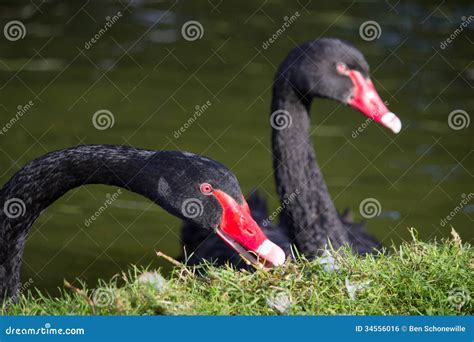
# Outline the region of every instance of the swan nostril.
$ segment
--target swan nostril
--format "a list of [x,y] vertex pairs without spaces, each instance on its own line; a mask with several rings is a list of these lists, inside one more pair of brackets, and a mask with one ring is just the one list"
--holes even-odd
[[251,230],[246,227],[243,228],[243,229],[247,234],[251,236],[255,235],[255,232]]

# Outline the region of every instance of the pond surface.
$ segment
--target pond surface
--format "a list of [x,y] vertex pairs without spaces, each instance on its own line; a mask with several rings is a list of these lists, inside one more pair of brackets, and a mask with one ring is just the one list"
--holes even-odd
[[[405,129],[397,136],[375,124],[370,124],[359,133],[355,133],[366,119],[355,111],[326,100],[315,100],[312,110],[312,135],[318,158],[337,208],[351,207],[357,220],[362,219],[358,206],[365,199],[374,197],[380,204],[380,215],[367,220],[368,229],[387,246],[410,238],[408,227],[415,227],[423,240],[450,236],[451,224],[466,242],[473,239],[474,202],[472,198],[474,169],[473,137],[474,123],[468,124],[474,108],[472,49],[474,39],[471,22],[459,30],[472,12],[472,2],[464,1],[433,3],[428,1],[364,3],[341,2],[331,5],[318,2],[252,1],[153,2],[143,0],[130,2],[87,1],[69,2],[3,2],[0,7],[2,25],[17,19],[25,26],[25,38],[16,40],[0,39],[0,126],[4,127],[22,110],[21,117],[0,136],[0,185],[4,183],[26,162],[47,152],[82,143],[127,144],[143,148],[187,150],[207,155],[230,167],[238,177],[245,193],[256,187],[268,198],[271,212],[278,207],[272,172],[269,115],[272,79],[277,66],[290,50],[302,42],[324,36],[345,39],[359,48],[370,64],[373,80],[382,97],[402,120]],[[24,257],[23,280],[32,279],[36,287],[53,292],[66,280],[79,278],[94,286],[98,278],[108,278],[133,264],[169,268],[169,264],[156,258],[154,251],[159,250],[171,256],[180,255],[180,222],[142,197],[125,191],[90,225],[85,222],[118,189],[104,186],[89,186],[71,191],[44,212],[35,223],[28,240]],[[92,117],[99,109],[112,112],[113,122],[102,123],[113,127],[101,130],[94,127]],[[374,37],[359,35],[359,29],[366,21],[374,21],[381,27]],[[198,21],[197,35],[183,39],[182,26],[190,20]],[[452,213],[452,219],[445,224],[442,220]],[[185,125],[192,116],[199,118]]]

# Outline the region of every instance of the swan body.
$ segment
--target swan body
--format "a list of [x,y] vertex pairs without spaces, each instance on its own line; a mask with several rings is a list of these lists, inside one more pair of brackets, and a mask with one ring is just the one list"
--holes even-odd
[[0,300],[9,297],[16,298],[20,276],[21,260],[27,236],[34,222],[44,209],[71,189],[88,184],[101,184],[117,186],[144,196],[162,207],[170,213],[193,224],[195,231],[206,230],[226,241],[233,249],[253,251],[263,261],[270,265],[283,264],[285,257],[283,251],[269,241],[250,215],[248,206],[241,192],[237,179],[225,166],[208,158],[191,153],[175,151],[153,151],[118,145],[83,145],[49,153],[28,163],[7,182],[0,191],[0,247]]
[[[341,215],[337,212],[316,159],[316,153],[310,137],[311,104],[314,98],[328,98],[350,106],[365,115],[372,121],[376,121],[397,133],[401,130],[401,123],[397,116],[390,112],[378,94],[370,79],[368,64],[360,51],[351,45],[338,39],[326,38],[307,42],[293,49],[279,66],[274,78],[270,120],[272,131],[273,166],[277,191],[280,199],[281,207],[280,220],[279,225],[266,227],[260,223],[267,235],[275,238],[283,249],[287,249],[289,244],[294,244],[297,250],[304,255],[310,258],[320,255],[329,243],[336,248],[349,244],[356,253],[369,253],[380,246],[379,242],[365,231],[364,223],[354,223],[347,210]],[[183,230],[182,238],[185,248],[189,251],[194,251],[193,247],[198,247],[198,256],[190,261],[199,263],[199,258],[236,262],[229,258],[230,251],[217,255],[221,249],[214,249],[210,252],[212,245],[204,232],[194,236],[191,248],[187,248],[190,242],[188,228]],[[255,219],[262,215],[267,215],[261,206],[251,208]]]

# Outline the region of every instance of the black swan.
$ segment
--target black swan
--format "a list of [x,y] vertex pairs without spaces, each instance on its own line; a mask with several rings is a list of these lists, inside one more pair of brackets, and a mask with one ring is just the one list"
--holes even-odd
[[[333,247],[338,248],[345,244],[350,244],[354,252],[362,254],[372,252],[380,244],[366,232],[363,223],[353,223],[348,210],[343,215],[338,215],[317,162],[310,136],[310,108],[313,97],[328,98],[353,107],[372,120],[380,123],[397,133],[401,130],[401,121],[389,111],[377,92],[369,77],[369,67],[361,52],[349,44],[337,39],[326,38],[305,43],[291,51],[284,61],[279,66],[274,79],[270,121],[272,128],[273,165],[277,189],[281,204],[280,223],[278,227],[266,226],[268,216],[265,201],[254,194],[249,200],[253,216],[270,238],[288,253],[291,244],[295,245],[300,253],[311,258],[321,253],[330,240]],[[194,251],[189,261],[192,265],[203,259],[211,259],[221,264],[228,260],[233,263],[239,262],[234,253],[221,243],[204,232],[190,236],[194,229],[188,224],[184,224],[181,238],[187,254]]]
[[191,223],[198,230],[210,230],[248,259],[257,263],[259,261],[269,266],[282,264],[285,259],[284,251],[268,240],[251,216],[248,206],[242,194],[236,177],[224,166],[210,159],[188,152],[144,150],[126,146],[114,145],[83,145],[49,153],[28,163],[11,178],[0,191],[0,295],[0,299],[16,296],[19,284],[21,260],[26,238],[33,223],[43,210],[69,190],[87,184],[104,184],[118,186],[145,196],[159,205],[172,214]]

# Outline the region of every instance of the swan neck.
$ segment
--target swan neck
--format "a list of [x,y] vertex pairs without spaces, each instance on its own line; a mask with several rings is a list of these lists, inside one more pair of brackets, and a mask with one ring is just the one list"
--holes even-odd
[[102,184],[118,186],[136,192],[152,199],[154,191],[148,185],[145,174],[140,170],[145,170],[147,159],[155,153],[154,151],[138,150],[131,147],[114,145],[84,145],[50,153],[28,163],[9,180],[0,191],[0,268],[0,301],[6,297],[16,297],[20,280],[20,273],[21,259],[27,235],[36,219],[45,208],[71,189],[87,184]]
[[334,247],[339,247],[347,240],[346,233],[331,198],[320,168],[316,160],[316,154],[311,140],[310,111],[310,102],[298,95],[287,82],[281,82],[275,81],[272,105],[272,112],[281,111],[290,115],[290,124],[281,130],[273,127],[272,132],[273,162],[277,189],[283,209],[281,216],[282,224],[288,225],[293,232],[298,250],[305,255],[310,257],[320,254],[321,250],[328,244],[328,238]]

